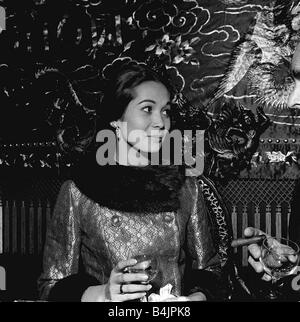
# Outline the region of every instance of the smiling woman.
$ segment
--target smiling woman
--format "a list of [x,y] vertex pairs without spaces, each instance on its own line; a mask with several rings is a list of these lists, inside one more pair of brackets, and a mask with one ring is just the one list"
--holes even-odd
[[[110,75],[110,80],[107,87],[107,92],[103,99],[99,113],[102,124],[99,128],[110,128],[115,131],[117,139],[117,145],[110,144],[108,148],[114,147],[115,151],[108,151],[109,155],[114,155],[114,160],[122,165],[148,165],[150,160],[149,156],[154,153],[158,153],[167,134],[171,128],[171,115],[174,109],[172,109],[174,92],[166,80],[142,64],[137,64],[133,65],[127,61],[117,72],[115,76]],[[109,106],[115,106],[115,111],[110,110]],[[97,153],[102,157],[104,154]],[[98,157],[99,164],[102,164]]]
[[[118,143],[114,152],[115,166],[97,164],[94,151],[99,147],[93,147],[77,170],[72,181],[68,181],[62,186],[47,234],[44,252],[44,271],[39,280],[41,298],[59,301],[126,301],[143,299],[147,292],[159,293],[162,288],[171,286],[171,293],[164,301],[184,300],[197,301],[226,298],[226,293],[221,282],[221,270],[220,261],[212,234],[211,222],[206,207],[204,199],[195,177],[185,177],[185,166],[169,165],[150,165],[151,155],[159,152],[166,135],[172,129],[176,128],[175,118],[176,106],[173,102],[174,92],[164,77],[149,69],[146,65],[132,62],[123,65],[111,78],[98,111],[99,120],[98,129],[114,129]],[[151,264],[152,260],[147,260],[138,265],[136,258],[140,255],[145,255],[149,258],[155,258],[157,263],[156,276],[150,280]],[[131,162],[128,157],[128,152],[132,149],[144,160],[144,164]],[[136,271],[140,264],[143,269],[140,273]],[[133,140],[133,133],[140,134]]]
[[[133,98],[130,102],[121,118],[115,122],[116,126],[119,130],[119,136],[120,144],[134,147],[138,153],[151,153],[158,152],[165,137],[171,126],[170,115],[170,95],[167,89],[162,83],[155,81],[146,81],[133,88]],[[119,147],[118,151],[116,151],[116,158],[119,163],[126,165],[128,159],[127,157],[126,148]],[[134,166],[138,164],[130,164]]]

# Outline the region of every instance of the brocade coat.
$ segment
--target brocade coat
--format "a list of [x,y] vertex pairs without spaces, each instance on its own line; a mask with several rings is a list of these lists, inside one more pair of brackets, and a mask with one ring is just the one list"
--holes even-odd
[[159,272],[154,281],[153,292],[169,283],[173,286],[172,291],[174,295],[187,295],[194,291],[203,291],[208,298],[214,298],[213,282],[220,272],[220,261],[213,243],[211,223],[205,205],[203,197],[199,190],[196,178],[188,177],[180,189],[178,196],[180,207],[174,211],[124,211],[111,208],[101,205],[83,194],[72,180],[66,181],[62,186],[58,196],[51,223],[48,227],[44,251],[44,268],[38,282],[41,299],[64,300],[79,300],[87,286],[106,283],[114,266],[121,260],[125,260],[142,253],[158,255],[159,261]]

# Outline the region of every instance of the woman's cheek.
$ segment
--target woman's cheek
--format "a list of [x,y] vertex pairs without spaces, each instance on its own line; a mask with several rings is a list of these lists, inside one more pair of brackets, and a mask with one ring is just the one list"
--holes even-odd
[[165,128],[168,132],[170,130],[171,126],[171,121],[170,117],[167,117],[165,121]]

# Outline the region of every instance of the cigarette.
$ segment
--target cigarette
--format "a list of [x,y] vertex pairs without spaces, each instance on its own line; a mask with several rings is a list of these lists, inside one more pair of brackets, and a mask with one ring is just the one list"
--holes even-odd
[[262,242],[266,237],[265,235],[260,235],[250,238],[237,238],[239,239],[232,240],[231,245],[234,248],[241,246],[245,246],[248,245]]

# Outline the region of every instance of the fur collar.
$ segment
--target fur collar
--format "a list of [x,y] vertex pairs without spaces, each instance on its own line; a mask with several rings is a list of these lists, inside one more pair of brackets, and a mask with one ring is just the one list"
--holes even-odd
[[185,180],[184,167],[180,166],[153,166],[139,167],[115,165],[99,166],[96,162],[95,158],[88,158],[77,167],[73,176],[73,180],[81,192],[94,201],[103,206],[123,211],[136,212],[149,212],[172,211],[176,210],[180,207],[179,196],[180,190]]

